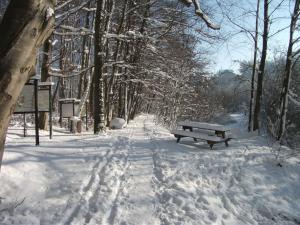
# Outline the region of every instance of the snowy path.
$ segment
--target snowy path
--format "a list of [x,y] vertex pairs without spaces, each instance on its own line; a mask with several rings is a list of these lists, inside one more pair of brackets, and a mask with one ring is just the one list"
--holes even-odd
[[21,138],[15,129],[10,129],[4,163],[0,177],[0,224],[44,224],[75,225],[118,224],[122,225],[145,224],[157,225],[188,224],[300,224],[300,158],[291,158],[286,161],[284,167],[277,167],[269,148],[263,138],[257,137],[232,141],[229,148],[217,144],[213,152],[205,143],[195,143],[191,140],[182,140],[182,144],[178,144],[168,131],[154,124],[152,116],[142,115],[128,125],[127,129],[110,131],[107,136],[95,136],[91,134],[73,135],[57,130],[53,140],[49,141],[46,136],[42,138],[40,147],[32,147],[33,137]]

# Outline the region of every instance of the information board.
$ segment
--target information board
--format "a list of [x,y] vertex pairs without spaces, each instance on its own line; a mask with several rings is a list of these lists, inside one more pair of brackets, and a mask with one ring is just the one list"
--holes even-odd
[[[34,95],[34,85],[30,84],[26,84],[28,85],[25,85],[18,99],[15,111],[15,113],[33,113],[35,112]],[[39,112],[49,112],[49,90],[45,89],[39,89],[38,92],[38,108]]]

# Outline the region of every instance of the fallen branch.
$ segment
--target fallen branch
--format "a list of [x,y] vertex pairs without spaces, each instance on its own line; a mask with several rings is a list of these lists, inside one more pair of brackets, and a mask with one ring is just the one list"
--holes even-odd
[[[25,196],[20,202],[16,202],[13,206],[6,208],[0,210],[0,212],[9,211],[11,211],[15,209],[24,203],[24,202],[26,198]],[[0,198],[3,199],[5,198]]]

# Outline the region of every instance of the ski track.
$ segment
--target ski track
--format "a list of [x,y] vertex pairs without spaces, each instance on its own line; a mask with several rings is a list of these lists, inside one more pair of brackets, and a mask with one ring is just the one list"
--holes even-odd
[[76,225],[87,224],[112,224],[116,213],[116,209],[115,205],[117,201],[118,196],[125,184],[126,173],[128,166],[128,148],[130,148],[130,138],[132,135],[132,130],[129,130],[129,134],[128,137],[118,136],[116,141],[110,144],[112,148],[107,150],[104,156],[95,157],[96,161],[93,166],[91,171],[91,175],[86,178],[79,192],[80,200],[69,199],[68,203],[64,212],[62,213],[63,217],[55,223],[67,225],[72,224]]

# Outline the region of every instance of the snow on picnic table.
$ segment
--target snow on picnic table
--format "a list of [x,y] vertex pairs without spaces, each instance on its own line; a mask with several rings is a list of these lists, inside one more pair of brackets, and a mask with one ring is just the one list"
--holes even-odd
[[257,137],[231,140],[227,149],[223,144],[216,144],[211,151],[206,143],[194,143],[192,139],[185,138],[178,145],[175,138],[165,129],[155,124],[152,116],[141,115],[124,129],[109,131],[107,136],[96,136],[89,133],[74,135],[60,129],[55,129],[53,140],[48,140],[47,133],[43,133],[40,147],[34,146],[34,136],[23,138],[21,135],[22,129],[10,128],[8,135],[2,170],[0,174],[0,224],[11,224],[22,225],[37,224],[48,225],[57,224],[96,225],[105,224],[139,224],[178,224],[300,224],[300,159],[295,157],[287,159],[282,168],[277,166],[268,146],[263,138]]

